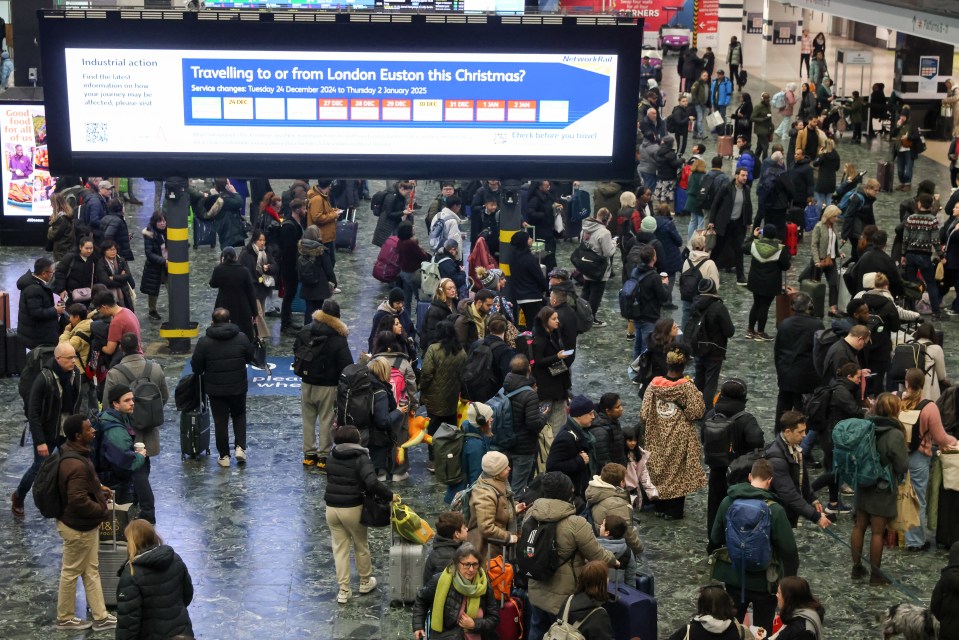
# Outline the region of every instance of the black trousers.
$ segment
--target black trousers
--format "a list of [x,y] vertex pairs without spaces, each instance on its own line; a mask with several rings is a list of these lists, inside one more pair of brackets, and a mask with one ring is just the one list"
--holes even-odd
[[685,496],[669,499],[661,499],[654,502],[654,509],[656,513],[674,519],[682,519],[684,515]]
[[156,524],[155,500],[150,480],[150,460],[148,457],[144,464],[137,471],[133,472],[132,478],[117,488],[118,495],[117,500],[118,504],[136,503],[140,509],[139,517],[151,523]]
[[711,543],[710,537],[714,522],[717,515],[720,504],[727,494],[728,489],[727,476],[728,469],[724,467],[710,467],[708,482],[707,511],[707,540],[710,540],[707,545],[707,548],[710,553],[715,550],[716,546]]
[[292,321],[292,306],[298,285],[298,278],[296,272],[291,273],[282,273],[282,278],[284,286],[284,295],[281,307],[281,327],[286,327],[291,325]]
[[823,453],[822,461],[825,472],[819,476],[812,482],[811,487],[814,492],[819,490],[824,486],[828,487],[829,499],[829,503],[834,503],[839,502],[839,490],[837,481],[833,472],[833,459],[832,426],[818,432],[819,444]]
[[229,441],[229,422],[232,418],[234,433],[234,446],[246,449],[246,401],[247,393],[229,396],[209,396],[210,407],[214,423],[216,448],[220,457],[230,456]]
[[792,410],[803,411],[803,394],[799,392],[788,391],[780,389],[778,393],[775,417],[775,424],[774,428],[776,436],[781,432],[780,421],[781,416],[788,410]]
[[737,604],[737,618],[742,622],[747,611],[749,603],[753,604],[752,626],[760,626],[771,632],[777,606],[777,598],[774,593],[746,590],[744,599],[741,587],[727,584],[725,586],[727,592]]
[[702,392],[707,412],[712,409],[715,395],[717,390],[722,366],[723,362],[723,358],[696,358],[695,363],[695,385]]
[[525,322],[524,329],[532,331],[535,324],[535,318],[537,313],[543,308],[544,304],[542,301],[534,301],[536,302],[520,303],[520,308],[523,313]]
[[750,309],[748,322],[750,330],[754,329],[760,332],[764,332],[768,318],[769,309],[776,296],[766,296],[760,295],[753,293],[753,304]]
[[801,53],[800,62],[799,73],[800,71],[800,77],[802,77],[803,64],[805,64],[806,70],[806,77],[810,76],[809,75],[810,69],[810,62],[811,54]]
[[761,135],[757,134],[756,136],[755,155],[757,160],[764,160],[769,152],[770,140],[767,134]]
[[588,302],[593,313],[594,319],[601,303],[606,287],[606,281],[597,281],[587,280],[584,284],[582,290],[582,295]]

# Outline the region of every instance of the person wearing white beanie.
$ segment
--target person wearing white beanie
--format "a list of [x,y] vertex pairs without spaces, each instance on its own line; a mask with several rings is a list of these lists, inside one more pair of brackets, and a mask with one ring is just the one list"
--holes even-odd
[[485,557],[491,558],[503,553],[502,546],[490,544],[491,540],[508,540],[512,543],[516,543],[517,537],[514,533],[516,513],[526,507],[522,504],[516,506],[508,480],[510,469],[509,461],[506,455],[497,451],[490,451],[482,457],[482,474],[474,485],[470,495],[470,519],[467,525],[469,530],[468,539]]

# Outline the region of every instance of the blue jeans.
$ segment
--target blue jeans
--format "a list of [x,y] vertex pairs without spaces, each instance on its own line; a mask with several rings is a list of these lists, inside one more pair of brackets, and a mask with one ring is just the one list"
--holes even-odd
[[693,308],[693,301],[682,301],[682,316],[681,327],[685,327],[688,320],[691,315]]
[[694,136],[701,137],[705,135],[704,128],[705,119],[707,115],[707,109],[705,105],[695,105],[696,120],[694,126]]
[[690,220],[688,228],[687,238],[691,239],[695,231],[701,229],[705,228],[705,219],[704,215],[691,213],[690,216]]
[[906,532],[905,537],[906,546],[922,546],[926,541],[926,495],[930,472],[931,458],[918,450],[909,455],[909,472],[912,485],[918,497],[919,505],[920,525]]
[[819,432],[812,430],[808,430],[806,435],[801,443],[801,449],[804,456],[810,456],[813,447],[819,439]]
[[529,640],[541,640],[552,624],[557,620],[557,616],[541,609],[531,604],[531,615]]
[[655,322],[635,320],[635,339],[633,351],[633,358],[635,359],[644,350],[644,346],[647,342],[649,337],[653,331],[655,326]]
[[[41,455],[37,452],[36,443],[33,447],[34,461],[24,474],[17,488],[17,493],[22,500],[26,498],[30,493],[35,478],[42,464],[46,457]],[[52,453],[57,446],[53,443],[47,443],[48,453]]]
[[510,477],[510,484],[515,496],[518,495],[526,489],[532,476],[536,461],[536,454],[528,455],[513,455],[511,463],[512,469]]
[[917,252],[908,252],[905,254],[906,260],[906,275],[908,280],[914,282],[919,282],[915,272],[920,272],[925,283],[933,313],[937,315],[940,311],[940,302],[938,285],[935,279],[935,269],[932,264],[931,255],[927,253]]
[[825,208],[829,206],[832,202],[832,193],[825,193],[815,192],[815,198],[819,208],[820,217]]
[[897,171],[900,183],[905,184],[911,183],[913,173],[914,159],[911,151],[901,152],[896,154],[896,159]]
[[412,303],[414,296],[418,301],[419,297],[419,292],[418,288],[414,286],[413,280],[416,275],[416,272],[404,272],[400,271],[400,278],[404,293],[405,309],[412,310],[415,314],[415,308]]
[[654,191],[658,180],[656,173],[641,173],[641,177],[643,181],[644,186]]

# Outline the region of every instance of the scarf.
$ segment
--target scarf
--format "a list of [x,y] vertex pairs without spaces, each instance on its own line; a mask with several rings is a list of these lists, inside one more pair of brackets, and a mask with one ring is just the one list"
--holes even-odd
[[432,609],[434,614],[431,618],[430,628],[438,633],[443,631],[444,617],[440,612],[445,612],[445,604],[451,586],[466,600],[465,613],[472,618],[476,619],[480,608],[480,599],[487,591],[487,577],[485,571],[479,570],[472,583],[466,581],[453,566],[448,566],[440,575],[434,596]]
[[803,455],[801,447],[792,445],[787,442],[781,433],[780,436],[786,446],[787,451],[792,455],[794,461],[798,463],[799,469],[799,486],[801,491],[804,474]]

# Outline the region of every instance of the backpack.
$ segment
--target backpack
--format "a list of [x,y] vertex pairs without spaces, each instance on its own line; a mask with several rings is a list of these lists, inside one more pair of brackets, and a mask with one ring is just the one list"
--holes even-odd
[[926,373],[935,365],[930,363],[928,370],[926,366],[927,361],[932,359],[927,358],[926,345],[913,340],[896,345],[889,368],[889,380],[904,385],[906,370],[914,368],[919,369]]
[[406,379],[404,374],[397,366],[391,366],[389,384],[392,389],[394,397],[397,403],[408,400],[408,396],[406,390]]
[[846,483],[855,490],[859,487],[876,487],[880,489],[895,490],[895,486],[890,469],[882,465],[876,446],[876,436],[874,423],[870,420],[858,418],[850,418],[838,422],[833,429],[832,435],[834,448],[834,472],[838,483]]
[[695,309],[691,314],[686,324],[682,329],[684,342],[688,345],[691,355],[696,356],[700,355],[699,345],[701,341],[700,337],[702,333],[705,315],[701,309]]
[[757,197],[760,209],[768,206],[768,198],[773,192],[777,179],[785,172],[785,168],[778,165],[772,165],[766,171],[761,174],[757,187]]
[[163,407],[164,403],[161,392],[157,384],[151,381],[150,377],[155,366],[153,362],[146,361],[143,373],[140,377],[135,377],[127,366],[120,364],[113,367],[127,378],[129,387],[133,393],[135,403],[132,418],[133,423],[139,430],[160,427],[164,422]]
[[646,278],[654,273],[652,269],[640,276],[638,274],[638,269],[634,269],[629,278],[627,279],[619,293],[619,300],[620,312],[623,317],[627,319],[636,319],[640,317],[642,310],[640,283]]
[[536,518],[529,516],[524,519],[520,534],[515,561],[515,567],[519,573],[529,579],[543,581],[551,579],[562,564],[571,560],[573,556],[562,562],[558,554],[556,535],[557,522],[540,522]]
[[580,334],[588,332],[592,328],[593,320],[593,315],[592,310],[588,302],[582,297],[575,294],[569,294],[572,298],[572,303],[568,303],[571,308],[575,311],[577,323],[577,332]]
[[452,257],[446,256],[441,258],[437,261],[435,257],[431,260],[422,262],[420,270],[421,274],[420,300],[431,300],[442,277],[439,266],[442,263],[446,261],[452,261]]
[[708,467],[717,467],[726,468],[731,464],[733,451],[732,440],[732,431],[737,419],[746,413],[745,409],[729,417],[721,413],[714,412],[704,420],[702,430],[702,437],[704,456],[704,461]]
[[373,399],[373,392],[369,369],[363,364],[353,364],[346,366],[340,376],[336,394],[337,424],[341,426],[346,425],[354,425],[362,432],[372,427]]
[[[838,204],[841,211],[839,218],[844,219],[846,212],[853,197],[859,195],[858,189],[852,188],[842,196]],[[862,200],[861,195],[858,199]]]
[[178,411],[183,412],[187,412],[194,411],[201,406],[203,401],[202,382],[202,376],[191,372],[182,377],[177,383],[174,394],[175,406]]
[[374,265],[372,273],[373,277],[381,282],[388,284],[394,283],[400,274],[399,257],[397,249],[398,237],[393,235],[386,239],[381,247]]
[[773,95],[770,101],[770,105],[774,108],[781,110],[786,108],[787,104],[786,93],[783,89]]
[[804,231],[809,232],[813,230],[820,218],[819,204],[813,203],[806,206],[804,210]]
[[748,74],[745,69],[741,69],[739,73],[738,82],[739,86],[742,87],[746,86],[748,79]]
[[692,164],[685,164],[682,169],[680,175],[678,186],[682,189],[688,189],[688,182],[692,172]]
[[905,429],[906,442],[910,454],[918,450],[921,444],[923,438],[921,432],[920,417],[921,411],[932,401],[928,400],[921,400],[915,409],[900,411],[898,418]]
[[829,426],[828,421],[833,394],[835,388],[833,384],[828,384],[816,388],[808,397],[804,404],[803,411],[807,417],[807,425],[810,430],[815,431],[825,431]]
[[765,449],[760,448],[742,454],[732,461],[727,472],[727,485],[731,486],[745,482],[748,482],[748,477],[755,462],[766,457]]
[[737,499],[732,501],[726,513],[725,543],[728,554],[733,567],[741,576],[742,601],[745,602],[746,572],[766,571],[772,560],[771,527],[771,510],[766,501],[758,499]]
[[461,456],[466,437],[478,438],[478,434],[468,434],[454,425],[442,423],[433,435],[433,446],[435,477],[437,481],[449,485],[455,485],[465,481],[465,477],[462,469]]
[[494,393],[497,382],[493,366],[492,348],[485,341],[479,341],[467,358],[462,372],[462,394],[467,400],[484,402]]
[[515,445],[517,437],[515,432],[511,399],[522,391],[533,390],[531,386],[525,385],[507,393],[502,388],[491,398],[485,402],[493,411],[493,421],[494,429],[491,444],[491,450],[510,452]]
[[700,192],[700,203],[704,211],[708,211],[712,209],[713,204],[718,192],[726,183],[726,178],[725,174],[719,173],[714,173],[711,171],[705,174],[701,181]]
[[472,491],[475,486],[475,482],[466,488],[455,493],[450,505],[450,510],[455,512],[459,510],[468,526],[471,516],[471,507],[470,503]]
[[[831,327],[818,330],[814,333],[813,348],[813,361],[816,372],[820,377],[825,377],[826,358],[831,347],[845,337],[848,331],[837,331],[835,324]],[[831,375],[836,372],[830,372]]]
[[696,264],[689,260],[691,266],[680,274],[679,281],[679,287],[682,301],[691,303],[698,293],[698,286],[703,277],[701,270],[702,265],[705,259]]
[[293,368],[294,373],[301,378],[316,372],[313,365],[318,369],[329,365],[322,360],[328,339],[328,336],[310,336],[308,327],[305,327],[309,339],[303,341],[294,353]]
[[55,347],[51,346],[39,346],[29,351],[27,355],[24,365],[21,371],[18,386],[19,393],[24,402],[28,400],[34,382],[41,372],[44,364],[47,360],[53,357]]
[[390,190],[382,190],[375,193],[371,198],[371,202],[370,204],[372,213],[375,217],[379,217],[383,209],[385,203],[386,197],[393,192]]
[[437,214],[430,228],[429,235],[429,244],[433,251],[440,251],[448,238],[446,220]]
[[600,606],[593,609],[579,621],[571,624],[568,620],[571,603],[574,596],[568,597],[561,616],[550,626],[542,640],[585,640],[586,636],[578,630],[596,611],[604,609]]
[[57,448],[48,455],[39,468],[32,485],[32,494],[35,505],[44,518],[59,518],[64,514],[66,497],[61,495],[59,487],[59,472],[60,462],[68,458],[84,459],[82,455],[74,451]]

